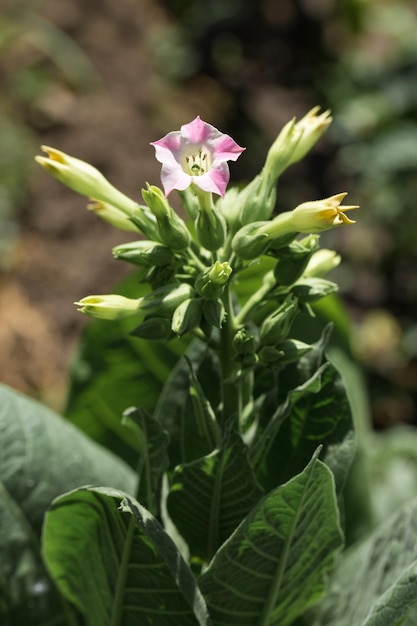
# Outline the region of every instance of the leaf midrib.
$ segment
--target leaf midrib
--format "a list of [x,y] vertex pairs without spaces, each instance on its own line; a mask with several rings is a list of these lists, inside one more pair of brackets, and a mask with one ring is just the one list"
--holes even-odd
[[279,591],[280,591],[284,573],[286,567],[290,548],[294,534],[294,529],[297,527],[300,514],[303,507],[306,491],[307,493],[311,479],[312,473],[317,461],[317,457],[311,463],[310,471],[305,485],[303,489],[303,493],[295,515],[291,530],[286,541],[284,543],[284,547],[277,571],[277,575],[275,579],[275,584],[270,588],[260,619],[257,626],[270,626],[269,619],[273,611]]
[[127,530],[125,543],[124,543],[122,556],[119,569],[115,591],[111,617],[109,626],[122,626],[123,599],[129,561],[134,534],[135,526],[134,516],[130,515],[129,524]]

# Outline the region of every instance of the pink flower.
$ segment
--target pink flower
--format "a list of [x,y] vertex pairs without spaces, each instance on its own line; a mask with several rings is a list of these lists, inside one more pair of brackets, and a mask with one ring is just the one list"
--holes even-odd
[[181,127],[180,131],[172,131],[159,140],[150,144],[154,146],[156,159],[162,164],[161,179],[166,197],[174,189],[183,190],[193,183],[205,192],[212,192],[224,197],[230,175],[227,160],[236,161],[244,149],[237,144],[230,136],[222,133],[213,126],[202,121],[198,115],[193,121]]

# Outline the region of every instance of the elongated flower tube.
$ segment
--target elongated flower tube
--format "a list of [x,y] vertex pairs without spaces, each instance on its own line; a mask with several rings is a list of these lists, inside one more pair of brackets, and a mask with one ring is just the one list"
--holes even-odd
[[48,155],[47,157],[41,156],[35,157],[35,160],[49,173],[72,190],[80,194],[99,201],[112,205],[124,213],[129,217],[136,208],[138,204],[115,188],[96,168],[81,160],[68,155],[63,152],[47,146],[42,146],[42,148]]
[[100,201],[95,201],[88,204],[87,209],[105,221],[119,229],[131,232],[136,232],[137,234],[138,228],[129,219],[126,214],[110,204]]
[[155,150],[156,159],[162,164],[161,179],[166,197],[174,189],[182,191],[192,184],[204,191],[224,196],[230,175],[227,161],[236,161],[244,149],[237,144],[229,135],[222,133],[213,126],[203,121],[197,116],[193,121],[182,126],[179,131],[172,131],[159,140],[151,143]]
[[134,315],[138,313],[142,304],[143,298],[135,299],[128,298],[117,294],[107,294],[105,295],[94,295],[88,296],[75,303],[78,307],[78,311],[95,318],[109,320],[115,320],[120,319]]
[[283,212],[272,220],[256,222],[242,227],[233,238],[232,247],[235,253],[241,258],[250,260],[266,253],[273,243],[286,235],[301,233],[314,234],[342,225],[356,223],[345,215],[345,211],[356,209],[358,205],[340,205],[347,193],[340,193],[325,199],[303,203],[297,206],[293,211]]

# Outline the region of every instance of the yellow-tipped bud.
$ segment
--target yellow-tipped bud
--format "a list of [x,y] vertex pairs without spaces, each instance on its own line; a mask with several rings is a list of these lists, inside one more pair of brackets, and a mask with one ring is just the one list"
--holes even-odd
[[343,192],[332,196],[322,200],[307,202],[297,206],[292,213],[292,223],[296,232],[313,233],[317,233],[340,225],[356,223],[345,215],[346,211],[359,208],[357,205],[352,205],[340,206],[347,193]]
[[74,191],[82,195],[113,205],[128,216],[135,210],[137,204],[114,187],[96,168],[81,160],[68,155],[63,152],[47,146],[42,146],[42,148],[48,155],[47,157],[41,156],[36,156],[35,159],[47,172]]
[[96,295],[88,296],[75,303],[78,307],[78,311],[95,318],[109,320],[115,320],[120,319],[134,315],[139,312],[143,298],[132,299],[116,294],[107,294],[105,295]]

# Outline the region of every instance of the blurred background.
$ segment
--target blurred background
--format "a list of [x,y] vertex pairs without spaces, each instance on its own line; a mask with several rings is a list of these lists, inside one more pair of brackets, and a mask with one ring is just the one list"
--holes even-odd
[[159,168],[149,143],[199,115],[248,148],[232,169],[232,181],[249,180],[260,170],[267,149],[283,125],[294,116],[301,117],[316,104],[332,110],[335,122],[308,158],[285,173],[280,183],[278,210],[289,210],[301,202],[348,190],[348,204],[360,204],[355,227],[336,230],[323,235],[322,244],[336,248],[344,260],[334,277],[341,287],[341,297],[350,319],[349,350],[365,371],[373,420],[378,429],[398,422],[417,423],[417,115],[417,2],[404,0],[90,0],[0,0],[0,380],[59,409],[64,398],[70,359],[86,320],[71,303],[91,293],[109,293],[128,267],[113,260],[110,247],[127,240],[126,234],[113,229],[84,209],[87,202],[48,177],[33,161],[42,144],[55,147],[95,165],[120,189],[137,200],[144,182],[159,184]]

